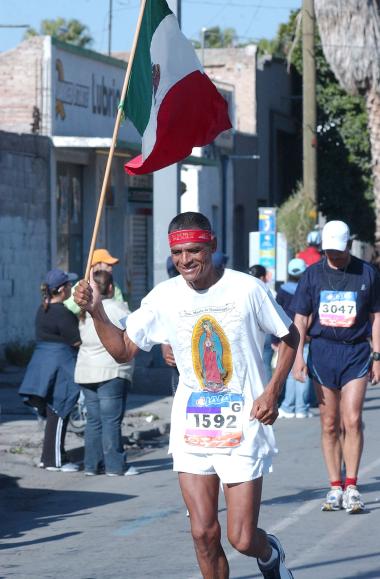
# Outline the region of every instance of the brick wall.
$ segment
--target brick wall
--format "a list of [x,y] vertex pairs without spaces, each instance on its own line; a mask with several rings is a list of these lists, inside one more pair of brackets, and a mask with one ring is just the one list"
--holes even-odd
[[50,244],[50,183],[49,170],[50,142],[48,138],[30,135],[19,135],[0,131],[0,320],[0,347],[11,341],[25,342],[34,339],[34,316],[40,300],[39,286],[50,264],[49,248]]
[[0,130],[22,133],[31,133],[31,124],[33,120],[33,107],[37,106],[42,114],[42,84],[41,80],[43,47],[44,37],[36,37],[23,42],[14,49],[0,53]]

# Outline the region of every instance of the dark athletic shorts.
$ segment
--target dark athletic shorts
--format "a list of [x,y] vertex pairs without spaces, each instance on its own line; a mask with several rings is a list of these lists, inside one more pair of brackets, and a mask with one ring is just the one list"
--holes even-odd
[[354,344],[349,344],[327,340],[323,338],[316,338],[311,340],[307,364],[310,377],[320,384],[333,389],[342,389],[343,386],[352,380],[365,377],[369,371],[371,359],[370,354],[371,352],[369,343],[365,341]]

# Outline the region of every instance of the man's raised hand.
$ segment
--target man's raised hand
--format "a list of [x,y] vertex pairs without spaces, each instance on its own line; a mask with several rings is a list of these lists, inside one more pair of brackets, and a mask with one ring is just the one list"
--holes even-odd
[[100,293],[98,287],[93,278],[93,271],[91,267],[90,274],[90,281],[88,282],[83,279],[79,281],[74,290],[74,294],[73,295],[75,303],[81,308],[81,310],[87,311],[91,314],[101,302],[101,298]]

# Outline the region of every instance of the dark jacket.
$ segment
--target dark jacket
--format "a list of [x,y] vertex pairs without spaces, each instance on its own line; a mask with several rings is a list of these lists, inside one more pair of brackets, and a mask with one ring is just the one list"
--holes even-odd
[[281,305],[285,312],[289,317],[290,319],[294,320],[295,312],[292,306],[293,297],[295,294],[298,284],[298,282],[289,281],[281,285],[277,293],[276,297],[276,301]]
[[73,408],[79,395],[79,387],[74,381],[74,373],[77,353],[77,349],[63,343],[55,342],[47,342],[37,342],[33,355],[29,363],[22,383],[19,389],[19,395],[23,396],[27,404],[29,396],[37,396],[44,400],[49,407],[58,415],[62,418],[68,416]]

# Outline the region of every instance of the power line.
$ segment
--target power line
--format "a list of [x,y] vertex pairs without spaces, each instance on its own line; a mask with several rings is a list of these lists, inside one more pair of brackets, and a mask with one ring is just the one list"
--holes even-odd
[[29,28],[30,26],[31,25],[23,24],[0,24],[0,28]]
[[250,32],[251,27],[259,12],[262,7],[262,2],[259,7],[257,7],[255,11],[254,11],[247,27],[244,32],[244,35],[248,34],[249,30]]

